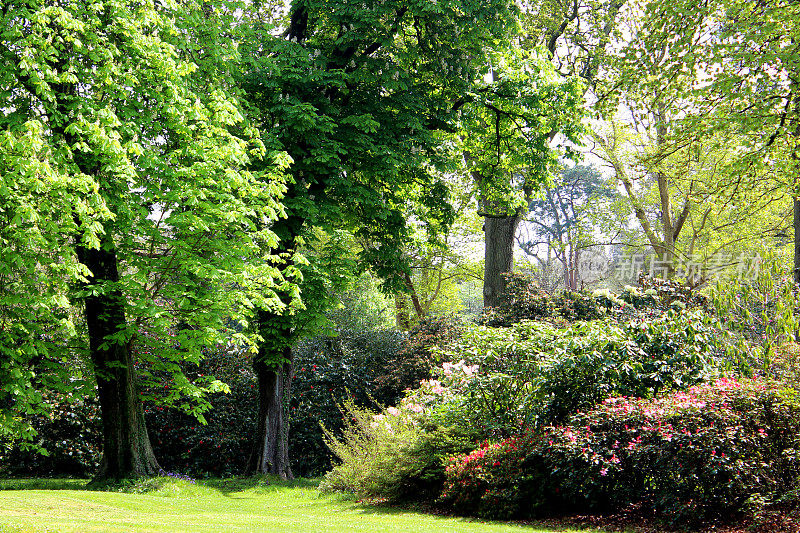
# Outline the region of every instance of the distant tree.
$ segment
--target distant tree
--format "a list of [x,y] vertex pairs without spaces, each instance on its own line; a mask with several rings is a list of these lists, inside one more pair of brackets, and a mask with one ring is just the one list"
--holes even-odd
[[[515,237],[530,200],[549,181],[559,154],[558,145],[565,138],[578,143],[584,92],[594,89],[603,66],[607,47],[616,27],[618,14],[625,0],[593,1],[545,0],[522,3],[519,38],[495,58],[492,64],[494,75],[481,94],[485,103],[467,137],[472,141],[465,148],[465,158],[479,188],[481,213],[485,218],[484,307],[496,306],[505,286],[506,274],[513,271]],[[551,73],[558,73],[561,82],[557,84]],[[569,144],[562,145],[562,150],[569,154]]]
[[617,195],[615,187],[592,166],[578,165],[562,169],[552,186],[544,189],[541,197],[530,202],[530,210],[525,219],[530,224],[528,234],[518,236],[518,244],[528,256],[539,256],[542,252],[539,246],[544,246],[545,256],[555,258],[562,265],[564,288],[572,290],[578,289],[581,277],[580,266],[580,256],[583,251],[609,240],[610,236],[600,235],[604,225],[596,223],[602,212],[609,210],[610,200]]
[[[760,42],[766,48],[762,60],[774,63],[770,68],[756,63],[760,60],[737,49],[748,29],[727,18],[738,9],[735,2],[722,1],[711,6],[653,2],[644,10],[631,9],[622,14],[629,30],[606,63],[606,79],[615,89],[600,96],[598,110],[606,113],[606,124],[595,129],[596,153],[608,163],[623,187],[630,210],[657,262],[662,275],[673,277],[682,261],[697,263],[694,283],[702,283],[721,257],[746,251],[748,243],[776,232],[786,218],[775,214],[781,209],[781,169],[767,161],[764,142],[760,148],[752,142],[763,135],[751,129],[754,125],[740,98],[764,81],[763,90],[770,90],[772,75],[786,67],[774,56],[773,43]],[[723,54],[723,50],[750,62],[749,72],[767,71],[750,78],[739,69],[739,61]],[[742,94],[727,86],[736,71],[743,90]],[[766,109],[761,126],[772,124],[774,117]],[[751,100],[749,105],[763,106],[764,102]],[[787,41],[776,33],[776,42]]]

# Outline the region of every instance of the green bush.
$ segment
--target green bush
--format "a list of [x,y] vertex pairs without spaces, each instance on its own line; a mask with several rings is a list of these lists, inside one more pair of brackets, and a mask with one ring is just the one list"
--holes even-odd
[[[323,335],[300,341],[294,349],[294,372],[289,409],[290,418],[289,447],[293,473],[305,476],[318,475],[330,468],[330,453],[324,443],[320,422],[334,429],[341,428],[341,413],[336,405],[349,398],[361,405],[398,402],[398,396],[380,396],[375,380],[386,373],[391,361],[404,346],[404,334],[393,330],[343,330],[335,337]],[[164,470],[199,476],[230,476],[244,473],[252,449],[257,419],[257,381],[252,370],[251,356],[247,352],[221,349],[207,354],[205,359],[191,372],[214,376],[230,385],[230,392],[214,394],[209,399],[212,407],[205,415],[207,423],[202,425],[194,418],[178,410],[151,403],[144,405],[152,446]]]
[[325,491],[336,491],[354,494],[361,498],[379,498],[394,502],[422,501],[435,499],[440,492],[445,476],[445,462],[447,457],[468,451],[475,444],[452,430],[433,427],[427,424],[423,413],[418,404],[403,402],[399,408],[391,407],[379,413],[356,406],[352,401],[348,401],[341,407],[344,418],[344,429],[339,437],[326,429],[326,442],[337,460],[337,464],[326,475],[319,489]]
[[765,259],[753,277],[739,277],[729,280],[719,281],[711,290],[711,301],[716,312],[730,329],[740,332],[753,342],[770,348],[787,342],[798,341],[795,336],[800,326],[800,290],[794,282],[790,268],[791,260],[771,253],[765,253]]
[[493,327],[507,327],[524,320],[546,321],[561,326],[570,322],[595,320],[608,317],[624,320],[636,317],[648,319],[657,317],[669,310],[697,309],[708,311],[712,302],[694,288],[676,280],[667,280],[642,274],[639,278],[639,287],[626,286],[618,296],[607,289],[596,290],[591,295],[580,291],[564,291],[550,294],[538,287],[533,279],[525,274],[510,273],[505,276],[507,285],[499,300],[501,304],[485,311],[481,319],[482,324]]
[[474,509],[479,516],[494,518],[539,516],[566,510],[612,511],[636,503],[650,509],[669,522],[687,524],[733,513],[756,512],[754,502],[780,502],[794,497],[800,472],[800,403],[797,392],[773,382],[723,379],[655,399],[610,398],[596,409],[572,417],[569,424],[534,433],[527,433],[452,459],[446,470],[447,478],[441,500],[463,513]]
[[13,444],[0,442],[0,476],[45,476],[66,475],[82,477],[93,475],[99,465],[102,438],[101,434],[99,404],[94,397],[78,398],[52,393],[43,396],[47,415],[33,418],[31,424],[37,432],[33,444],[43,449],[44,453],[21,447],[18,442]]
[[[291,399],[289,445],[293,471],[300,475],[319,475],[330,467],[330,453],[324,443],[320,421],[332,428],[341,427],[341,415],[336,405],[349,397],[361,405],[390,404],[399,401],[399,393],[375,381],[389,374],[398,355],[406,347],[404,334],[393,330],[341,330],[338,337],[322,336],[300,342],[295,350],[295,374]],[[168,389],[166,380],[161,387],[148,387],[144,408],[151,444],[162,468],[170,472],[179,472],[197,477],[239,475],[244,473],[253,445],[257,414],[257,381],[252,369],[251,355],[246,351],[219,346],[208,351],[198,365],[187,363],[184,370],[191,379],[214,376],[229,385],[230,393],[214,393],[208,397],[212,409],[204,413],[205,424],[177,408],[165,406],[159,400]],[[35,442],[49,452],[48,456],[0,442],[0,473],[8,475],[63,475],[92,476],[100,461],[101,427],[98,405],[92,397],[69,402],[65,397],[48,397],[49,416],[36,418],[33,423],[39,434]],[[150,378],[168,379],[168,373]]]
[[543,320],[562,325],[565,321],[594,320],[605,316],[610,306],[607,301],[581,292],[567,291],[552,295],[540,288],[529,275],[517,273],[509,273],[504,275],[506,282],[505,290],[499,297],[499,305],[485,310],[481,319],[482,324],[493,327],[507,327],[524,320]]
[[707,312],[711,306],[711,300],[695,288],[687,285],[681,281],[674,279],[665,279],[651,276],[641,273],[638,279],[639,285],[644,292],[656,297],[656,302],[664,308],[683,309],[701,309]]
[[[562,329],[535,322],[520,322],[509,328],[490,328],[479,326],[466,329],[460,341],[448,348],[443,355],[446,360],[462,360],[478,370],[455,379],[440,369],[438,376],[449,394],[431,396],[431,416],[440,426],[459,425],[465,429],[480,430],[482,437],[499,438],[516,433],[520,427],[535,427],[562,422],[570,415],[593,406],[609,396],[652,397],[663,391],[678,390],[724,375],[750,372],[751,358],[743,347],[738,347],[723,332],[716,321],[698,311],[686,312],[670,312],[654,320],[636,319],[621,323],[611,320],[576,323]],[[426,395],[424,386],[418,394]]]
[[289,442],[293,473],[306,476],[322,474],[331,467],[330,453],[324,443],[321,424],[336,433],[342,429],[342,417],[338,406],[348,400],[360,406],[388,405],[400,401],[400,391],[384,386],[380,380],[389,374],[397,356],[406,346],[404,333],[396,330],[340,330],[337,337],[321,336],[301,341],[294,349],[295,376],[292,385],[292,399],[290,407],[290,427]]

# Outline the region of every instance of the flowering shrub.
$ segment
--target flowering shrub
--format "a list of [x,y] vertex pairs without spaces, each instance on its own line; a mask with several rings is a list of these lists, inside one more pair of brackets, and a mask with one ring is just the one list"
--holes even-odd
[[447,346],[461,337],[465,325],[459,317],[449,316],[429,316],[421,319],[416,325],[412,327],[401,349],[393,355],[384,373],[375,378],[376,392],[381,397],[399,398],[406,389],[416,387],[420,381],[431,377],[431,370],[438,364],[442,362],[438,350]]
[[[558,490],[547,476],[542,475],[543,469],[540,464],[541,438],[531,433],[524,433],[493,444],[485,441],[479,448],[467,454],[451,458],[445,470],[446,481],[438,500],[460,514],[472,514],[486,518],[497,519],[522,518],[541,514],[537,506],[554,503],[548,494]],[[549,507],[548,512],[556,512],[557,508]]]
[[482,517],[533,516],[564,509],[613,510],[638,501],[671,522],[686,523],[745,510],[753,512],[753,501],[772,502],[791,495],[800,471],[798,448],[800,444],[800,403],[796,390],[782,388],[775,382],[723,379],[655,399],[610,398],[595,409],[574,416],[568,424],[514,437],[451,459],[441,500],[462,512],[473,509]]
[[653,397],[662,391],[679,390],[724,375],[749,372],[751,357],[729,339],[712,319],[698,311],[690,312],[671,312],[652,320],[635,319],[627,322],[603,321],[577,323],[563,329],[556,329],[546,324],[524,321],[507,328],[490,328],[479,326],[466,329],[461,340],[445,351],[442,358],[452,360],[465,359],[467,367],[477,369],[468,375],[460,371],[447,376],[445,365],[436,373],[445,391],[432,395],[424,386],[413,394],[420,395],[432,406],[430,419],[443,426],[460,425],[464,432],[477,432],[480,438],[500,438],[517,433],[520,427],[537,427],[562,422],[579,410],[588,409],[610,396]]
[[473,446],[470,441],[448,429],[432,427],[425,422],[424,406],[410,401],[403,402],[399,407],[391,407],[379,413],[357,407],[351,400],[342,405],[345,425],[341,438],[326,430],[326,443],[334,454],[338,463],[326,475],[319,489],[325,491],[337,491],[351,493],[363,498],[384,498],[393,502],[415,500],[431,500],[436,498],[444,480],[444,460],[447,456],[467,451]]

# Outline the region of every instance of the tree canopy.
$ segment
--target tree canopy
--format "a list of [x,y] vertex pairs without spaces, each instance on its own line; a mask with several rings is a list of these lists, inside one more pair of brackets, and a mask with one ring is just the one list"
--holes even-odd
[[[198,359],[202,347],[220,339],[227,323],[252,305],[283,307],[273,288],[277,272],[263,259],[278,242],[267,224],[283,213],[279,199],[285,189],[282,172],[289,158],[266,147],[243,117],[234,89],[222,80],[209,89],[195,55],[212,46],[218,59],[235,57],[236,50],[222,40],[197,41],[200,28],[229,23],[195,4],[132,4],[114,1],[5,3],[2,8],[0,88],[0,199],[3,286],[0,290],[0,328],[2,332],[2,431],[27,436],[24,415],[39,409],[42,389],[64,390],[81,378],[98,380],[106,434],[104,468],[109,476],[151,472],[155,468],[143,424],[130,353],[132,345],[163,338],[150,363],[171,375],[176,392],[197,400],[213,382],[190,383],[183,375],[177,361]],[[80,376],[67,362],[75,342],[87,350],[89,372]],[[258,173],[246,170],[252,160],[265,160]]]

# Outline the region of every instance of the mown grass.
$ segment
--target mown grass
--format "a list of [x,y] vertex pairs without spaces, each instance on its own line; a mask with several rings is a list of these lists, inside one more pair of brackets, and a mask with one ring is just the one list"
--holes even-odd
[[340,497],[319,494],[316,480],[283,481],[261,478],[215,480],[191,482],[169,478],[156,478],[101,487],[89,485],[86,480],[51,479],[0,480],[0,533],[59,532],[230,532],[243,531],[294,532],[514,532],[534,533],[576,531],[569,529],[546,529],[524,524],[496,523],[427,514],[389,507],[367,506]]

